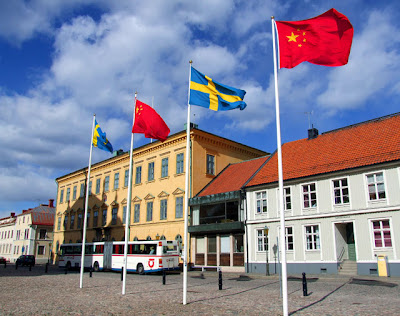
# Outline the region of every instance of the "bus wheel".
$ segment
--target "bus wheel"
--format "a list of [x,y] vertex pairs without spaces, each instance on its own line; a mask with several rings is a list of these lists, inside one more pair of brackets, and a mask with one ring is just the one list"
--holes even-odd
[[66,265],[66,269],[69,270],[71,269],[71,263],[69,260]]
[[143,264],[139,263],[137,266],[137,270],[138,274],[143,275],[144,273],[144,268]]
[[93,266],[94,271],[97,272],[99,271],[99,263],[96,261]]

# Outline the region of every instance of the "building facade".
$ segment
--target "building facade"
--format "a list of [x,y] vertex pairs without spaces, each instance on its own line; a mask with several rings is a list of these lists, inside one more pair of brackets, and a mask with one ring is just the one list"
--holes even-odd
[[[157,141],[135,149],[133,153],[132,190],[131,210],[129,228],[129,240],[137,240],[174,239],[182,241],[184,232],[184,203],[186,144],[186,130],[170,136],[164,143]],[[129,166],[129,151],[95,164],[91,168],[91,178],[87,181],[87,167],[56,179],[58,186],[57,206],[55,224],[54,245],[53,249],[56,254],[62,243],[82,242],[86,184],[89,185],[89,195],[86,238],[87,242],[98,241],[124,240],[128,190]],[[191,139],[190,174],[190,196],[196,193],[211,180],[228,164],[250,159],[264,155],[263,151],[211,134],[193,127],[190,134]]]
[[14,228],[13,247],[12,253],[10,255],[10,261],[14,262],[21,255],[34,255],[35,257],[36,263],[47,263],[52,257],[52,249],[53,231],[55,208],[53,204],[54,200],[49,200],[49,204],[47,205],[42,204],[37,207],[31,209],[25,210],[20,214],[16,216],[15,224]]
[[15,213],[11,213],[9,217],[7,217],[0,219],[0,256],[5,257],[8,262],[10,262],[12,257],[13,249],[13,241],[15,226],[16,216],[15,218]]
[[245,265],[244,267],[246,249],[245,238],[245,193],[242,188],[250,178],[267,160],[268,156],[229,165],[214,179],[194,197],[190,199],[189,205],[191,206],[191,223],[188,230],[191,237],[191,250],[193,254],[193,262],[195,267],[209,268],[214,267],[219,267],[223,271],[245,272]]
[[[399,113],[318,135],[317,131],[311,129],[309,138],[287,143],[282,146],[284,189],[284,202],[287,267],[288,273],[326,273],[333,274],[342,273],[345,266],[354,266],[354,274],[365,275],[378,274],[378,258],[385,258],[389,275],[400,276],[400,117]],[[280,251],[279,246],[280,216],[278,210],[278,171],[276,153],[246,185],[247,235],[248,250],[246,267],[248,272],[269,273],[276,273],[279,266]]]

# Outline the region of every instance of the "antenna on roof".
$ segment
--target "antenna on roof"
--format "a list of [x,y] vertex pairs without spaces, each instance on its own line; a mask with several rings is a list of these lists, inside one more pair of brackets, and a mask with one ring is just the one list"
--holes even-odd
[[313,114],[313,110],[310,111],[312,112],[304,112],[304,115],[305,113],[308,117],[308,121],[309,129],[313,128],[312,127],[311,120],[311,115]]

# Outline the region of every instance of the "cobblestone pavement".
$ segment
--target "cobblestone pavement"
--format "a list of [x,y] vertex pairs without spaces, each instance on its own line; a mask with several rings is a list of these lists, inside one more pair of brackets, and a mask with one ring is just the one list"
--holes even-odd
[[[166,274],[166,285],[162,285],[162,275],[145,275],[127,274],[126,294],[122,295],[121,274],[111,272],[97,272],[91,277],[86,271],[83,280],[83,288],[79,289],[80,271],[69,271],[68,274],[56,267],[50,266],[47,274],[43,265],[37,265],[29,271],[29,267],[20,267],[16,270],[14,265],[7,265],[7,269],[0,265],[0,315],[282,315],[282,301],[280,297],[280,282],[277,276],[268,276],[228,273],[223,273],[223,290],[218,289],[218,274],[214,272],[199,272],[193,271],[188,273],[188,282],[187,305],[182,305],[182,274]],[[322,276],[318,275],[308,276],[308,296],[303,296],[301,276],[297,275],[288,277],[288,293],[289,311],[291,315],[400,315],[400,278]]]

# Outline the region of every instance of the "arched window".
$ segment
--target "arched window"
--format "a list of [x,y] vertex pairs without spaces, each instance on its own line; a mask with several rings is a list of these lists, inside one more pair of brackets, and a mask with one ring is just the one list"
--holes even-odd
[[151,241],[152,240],[150,236],[147,236],[146,240],[149,241]]
[[163,234],[160,238],[160,240],[166,240],[166,238]]
[[138,241],[138,237],[136,235],[133,240],[136,241]]
[[70,238],[69,243],[72,243],[72,239],[71,240]]
[[175,239],[178,243],[178,247],[180,251],[181,254],[182,250],[182,237],[179,233],[178,235],[176,235]]

